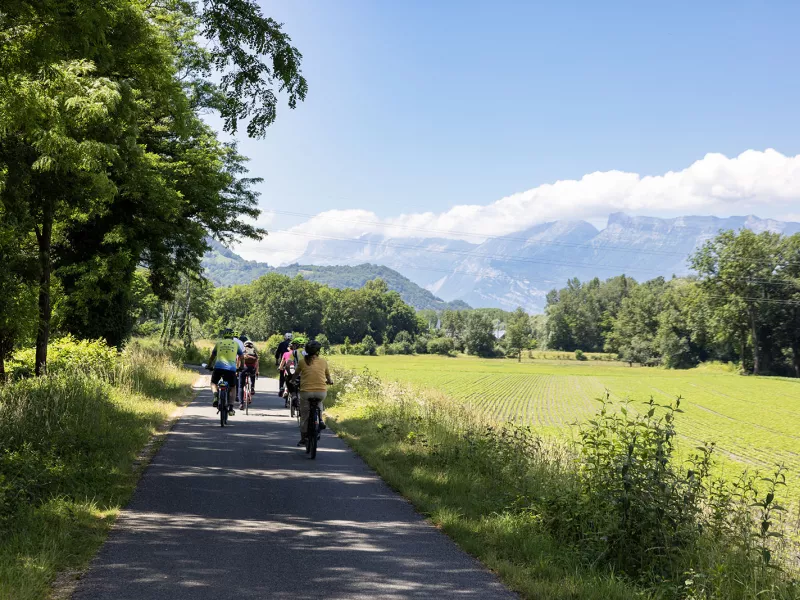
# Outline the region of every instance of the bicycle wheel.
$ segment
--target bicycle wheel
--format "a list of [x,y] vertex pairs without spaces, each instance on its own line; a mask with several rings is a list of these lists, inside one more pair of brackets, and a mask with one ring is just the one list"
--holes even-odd
[[245,390],[243,396],[244,405],[245,409],[245,414],[249,416],[249,408],[251,392],[249,381],[246,385]]
[[311,459],[315,459],[316,455],[319,435],[318,422],[319,424],[319,416],[318,409],[315,408],[314,417],[309,419],[309,454]]
[[219,394],[219,405],[218,405],[220,417],[220,426],[224,427],[227,420],[227,393],[223,392]]
[[293,419],[296,415],[296,407],[294,398],[293,397],[289,400],[290,410],[290,415]]

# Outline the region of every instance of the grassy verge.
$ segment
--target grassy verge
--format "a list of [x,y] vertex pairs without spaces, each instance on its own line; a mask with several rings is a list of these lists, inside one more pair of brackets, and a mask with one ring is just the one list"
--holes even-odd
[[672,450],[674,412],[660,408],[654,417],[622,417],[617,410],[595,417],[576,446],[570,447],[537,436],[527,428],[494,423],[447,398],[419,394],[401,385],[383,382],[367,374],[339,373],[327,411],[334,428],[381,476],[471,554],[477,557],[524,597],[538,600],[635,598],[729,600],[799,597],[792,575],[778,568],[790,550],[781,536],[779,510],[771,496],[758,488],[754,475],[729,484],[712,478],[701,454],[694,465],[684,465]]
[[[402,396],[402,389],[385,386],[378,392],[373,381],[363,390],[345,375],[346,385],[338,384],[334,392],[335,402],[325,409],[334,430],[376,470],[389,485],[401,493],[464,549],[497,573],[507,585],[527,598],[542,600],[607,600],[640,598],[640,590],[610,573],[587,566],[578,554],[544,530],[535,515],[511,509],[516,500],[514,488],[499,484],[502,465],[494,469],[476,463],[486,457],[476,457],[464,446],[461,451],[443,448],[436,421],[421,413],[405,415],[381,404],[388,394]],[[465,418],[480,428],[475,414],[464,414]],[[336,381],[342,381],[344,373],[337,373]]]
[[49,597],[52,582],[59,572],[83,570],[104,539],[120,509],[129,500],[138,476],[136,461],[141,450],[175,409],[191,397],[191,384],[195,375],[174,364],[167,353],[134,346],[99,369],[62,371],[40,379],[25,379],[0,388],[0,511],[0,599],[31,600]]

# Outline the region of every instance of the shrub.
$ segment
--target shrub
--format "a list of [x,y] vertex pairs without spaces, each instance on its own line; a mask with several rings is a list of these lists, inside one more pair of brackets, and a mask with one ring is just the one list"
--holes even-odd
[[581,349],[576,349],[574,354],[575,358],[575,360],[580,361],[584,361],[588,360],[584,353]]
[[351,354],[352,345],[349,337],[345,337],[343,345],[341,346],[342,354]]
[[321,333],[315,337],[316,341],[320,343],[323,350],[326,354],[330,351],[331,347],[330,341],[326,335]]
[[260,355],[273,358],[279,346],[284,340],[286,336],[279,334],[272,334],[266,341],[261,349]]
[[362,351],[360,354],[371,355],[376,355],[377,345],[373,337],[369,335],[365,335],[361,343]]
[[409,342],[404,341],[390,344],[386,346],[386,353],[392,355],[408,355],[413,353],[413,345]]
[[426,354],[428,351],[428,343],[430,338],[425,335],[419,335],[414,342],[414,352],[417,354]]
[[454,340],[449,337],[443,337],[439,338],[434,338],[429,341],[427,345],[427,349],[428,353],[433,354],[448,355],[453,352],[455,347]]
[[[101,377],[107,377],[112,375],[118,358],[118,351],[101,339],[95,340],[78,340],[71,336],[65,336],[51,341],[48,350],[47,370],[49,374],[76,372],[95,375]],[[35,348],[29,348],[16,353],[6,367],[11,380],[33,375],[35,363]]]
[[363,343],[357,343],[350,346],[349,354],[354,355],[365,355],[366,351]]
[[397,343],[413,343],[413,336],[409,332],[405,331],[400,331],[395,335],[394,342]]

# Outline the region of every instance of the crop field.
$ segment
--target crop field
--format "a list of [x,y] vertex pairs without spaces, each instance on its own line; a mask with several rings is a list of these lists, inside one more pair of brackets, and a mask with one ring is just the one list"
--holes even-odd
[[[570,424],[584,420],[599,409],[597,399],[608,392],[615,401],[630,399],[635,403],[646,402],[651,396],[662,405],[681,395],[684,412],[676,424],[684,444],[716,441],[721,457],[764,470],[783,462],[789,469],[788,478],[800,483],[800,381],[785,378],[747,377],[711,368],[679,371],[655,368],[631,367],[621,363],[538,360],[519,363],[511,360],[489,360],[466,357],[451,358],[432,356],[334,356],[330,358],[335,364],[354,369],[367,368],[380,377],[438,390],[446,395],[478,407],[498,420],[511,420],[532,425],[544,432],[569,431]],[[800,485],[795,484],[796,491],[800,494]]]

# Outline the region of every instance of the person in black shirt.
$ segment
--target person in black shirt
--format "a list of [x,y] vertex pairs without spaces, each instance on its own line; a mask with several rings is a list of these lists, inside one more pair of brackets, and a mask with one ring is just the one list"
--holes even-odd
[[[286,333],[283,341],[279,345],[275,353],[275,365],[278,366],[284,353],[288,351],[292,338],[292,333]],[[282,370],[279,375],[279,395],[282,396],[286,382],[285,381],[285,376]]]

